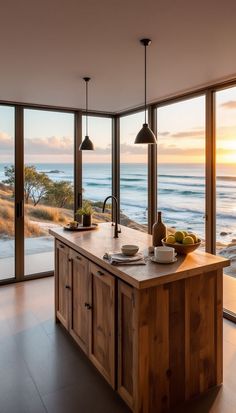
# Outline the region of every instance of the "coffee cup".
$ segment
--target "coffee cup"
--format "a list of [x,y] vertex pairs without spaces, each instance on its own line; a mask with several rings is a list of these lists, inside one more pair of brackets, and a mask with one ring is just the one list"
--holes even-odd
[[157,261],[164,261],[169,262],[174,260],[176,254],[175,253],[175,249],[171,247],[163,246],[159,246],[154,248],[154,256]]

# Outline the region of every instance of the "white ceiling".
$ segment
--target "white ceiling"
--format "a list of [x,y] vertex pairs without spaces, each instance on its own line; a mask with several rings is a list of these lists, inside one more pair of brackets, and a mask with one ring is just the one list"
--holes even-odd
[[148,102],[236,76],[236,0],[76,0],[8,0],[1,2],[0,13],[0,100],[78,108],[84,108],[84,85],[81,77],[88,75],[92,77],[90,84],[90,109],[117,112],[143,104],[143,49],[139,42],[141,37],[150,37],[154,43],[148,48],[149,75],[148,94]]

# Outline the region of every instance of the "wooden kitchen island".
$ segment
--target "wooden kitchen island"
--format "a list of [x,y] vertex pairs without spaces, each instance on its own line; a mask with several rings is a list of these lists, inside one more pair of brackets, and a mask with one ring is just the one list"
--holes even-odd
[[98,230],[85,232],[71,232],[61,229],[49,230],[55,238],[55,302],[56,320],[61,322],[99,371],[135,413],[157,413],[167,411],[175,406],[200,395],[212,387],[222,383],[222,269],[231,263],[227,260],[198,250],[186,256],[178,256],[177,262],[169,265],[159,265],[147,259],[147,265],[113,266],[102,258],[106,251],[119,251],[122,244],[138,244],[141,251],[147,252],[152,240],[150,235],[121,226],[122,231],[118,239],[113,239],[113,228],[110,223],[99,224]]

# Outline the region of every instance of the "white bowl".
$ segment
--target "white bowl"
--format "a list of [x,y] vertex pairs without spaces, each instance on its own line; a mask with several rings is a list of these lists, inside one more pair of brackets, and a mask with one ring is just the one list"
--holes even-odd
[[139,248],[137,245],[133,245],[131,244],[129,245],[123,245],[121,248],[122,253],[125,255],[129,256],[133,256],[138,252]]

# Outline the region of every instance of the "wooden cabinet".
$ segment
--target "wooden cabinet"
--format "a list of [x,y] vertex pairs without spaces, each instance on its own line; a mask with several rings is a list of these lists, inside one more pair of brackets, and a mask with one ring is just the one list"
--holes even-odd
[[137,339],[136,335],[137,331],[136,326],[136,309],[135,290],[124,282],[118,280],[118,384],[117,388],[120,395],[132,410],[134,403],[133,404],[134,396],[134,386],[136,377],[135,372],[135,343],[137,343]]
[[95,366],[112,386],[115,387],[115,322],[115,278],[109,273],[98,266],[90,262],[79,253],[71,249],[57,240],[56,245],[56,271],[55,275],[56,295],[56,318],[69,330],[70,334],[88,356]]
[[90,271],[92,291],[92,310],[90,314],[90,336],[89,357],[93,363],[111,385],[114,389],[115,385],[115,378],[114,374],[115,366],[115,338],[114,334],[115,326],[115,301],[114,297],[115,293],[115,279],[112,275],[93,263],[89,263]]
[[55,246],[55,270],[56,274],[55,281],[55,302],[56,318],[63,324],[66,329],[68,329],[69,323],[69,287],[70,289],[69,280],[69,248],[61,242],[56,241]]
[[88,271],[88,260],[80,254],[73,250],[70,250],[69,256],[70,266],[70,288],[69,311],[69,329],[70,333],[77,343],[78,343],[85,353],[88,353],[89,335],[89,317],[91,310],[91,305],[89,304],[91,301],[91,278]]

